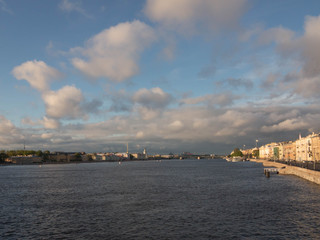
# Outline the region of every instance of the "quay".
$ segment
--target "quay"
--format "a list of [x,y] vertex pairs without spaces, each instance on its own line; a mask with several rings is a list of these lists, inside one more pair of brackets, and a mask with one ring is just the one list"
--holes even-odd
[[[270,177],[270,172],[273,171],[280,173],[278,174],[289,175],[294,175],[320,185],[320,172],[308,169],[298,167],[294,166],[290,166],[285,164],[259,159],[250,159],[250,161],[260,163],[262,163],[264,167],[268,167],[264,169],[266,175],[268,178],[267,173]],[[272,169],[270,168],[274,169],[276,170],[270,170]],[[267,171],[265,170],[268,169]]]

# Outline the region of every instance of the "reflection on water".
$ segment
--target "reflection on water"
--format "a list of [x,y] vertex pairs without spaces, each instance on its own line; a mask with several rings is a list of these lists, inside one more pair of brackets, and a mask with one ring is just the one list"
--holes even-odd
[[224,238],[276,239],[319,238],[320,202],[320,186],[314,184],[293,176],[272,175],[269,179],[264,177],[262,165],[250,162],[230,163],[220,160],[174,160],[170,161],[124,162],[121,166],[117,163],[100,163],[59,165],[23,166],[0,167],[0,205],[1,209],[0,222],[0,239],[7,239],[201,239]]

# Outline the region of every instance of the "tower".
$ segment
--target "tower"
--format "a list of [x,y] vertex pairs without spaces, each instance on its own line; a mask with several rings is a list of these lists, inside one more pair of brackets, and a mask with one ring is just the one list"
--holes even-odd
[[146,149],[144,147],[143,154],[144,158],[147,159],[148,157]]

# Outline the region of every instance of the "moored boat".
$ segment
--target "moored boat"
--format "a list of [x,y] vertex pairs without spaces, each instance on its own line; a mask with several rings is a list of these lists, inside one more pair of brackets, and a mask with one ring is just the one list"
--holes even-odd
[[232,162],[239,162],[243,161],[243,158],[239,156],[235,156],[232,158]]

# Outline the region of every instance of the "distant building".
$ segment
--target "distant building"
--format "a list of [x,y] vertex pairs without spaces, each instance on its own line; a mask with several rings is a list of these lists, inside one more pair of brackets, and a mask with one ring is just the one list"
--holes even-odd
[[264,159],[278,159],[279,157],[279,144],[274,142],[273,142],[260,147],[259,150],[259,158]]
[[312,161],[312,137],[316,136],[315,135],[314,133],[310,135],[309,135],[306,137],[302,138],[300,134],[299,137],[299,139],[295,141],[296,145],[296,160],[299,161]]
[[130,160],[130,154],[128,153],[115,153],[116,156],[120,158],[118,159],[125,159]]
[[41,158],[43,157],[33,156],[14,156],[9,158],[11,163],[18,164],[28,164],[37,163],[41,163],[43,159]]
[[315,134],[311,137],[312,153],[312,159],[315,161],[320,161],[320,134]]
[[282,156],[282,160],[287,160],[285,161],[292,160],[296,160],[296,143],[291,141],[287,142],[284,142],[282,146],[283,150]]
[[79,156],[79,159],[77,153],[71,152],[53,152],[48,156],[48,160],[52,162],[68,162],[77,161],[81,161],[81,156]]

